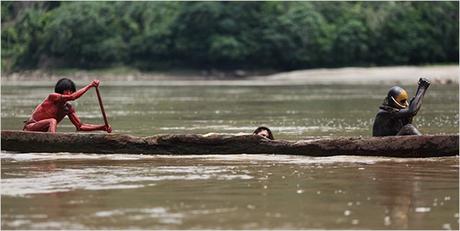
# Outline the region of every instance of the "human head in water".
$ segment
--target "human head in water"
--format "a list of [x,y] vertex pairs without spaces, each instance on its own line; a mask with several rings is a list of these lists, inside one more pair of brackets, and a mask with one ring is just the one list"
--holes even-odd
[[402,88],[398,86],[395,86],[391,88],[390,89],[385,100],[387,105],[394,108],[403,109],[407,108],[409,105],[408,99],[408,95],[407,91]]
[[59,80],[58,81],[55,86],[55,93],[64,94],[74,93],[76,91],[76,87],[74,82],[71,80],[67,78],[63,78]]
[[255,130],[254,130],[253,134],[256,135],[262,136],[271,140],[275,140],[274,139],[273,135],[270,129],[266,127],[262,126],[260,127],[259,127]]

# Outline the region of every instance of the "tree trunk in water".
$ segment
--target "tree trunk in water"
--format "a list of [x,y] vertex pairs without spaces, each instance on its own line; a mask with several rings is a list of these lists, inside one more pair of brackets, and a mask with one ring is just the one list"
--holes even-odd
[[459,135],[433,135],[354,138],[345,137],[333,138],[320,138],[296,141],[276,140],[272,141],[259,136],[251,135],[234,136],[230,135],[197,135],[193,134],[179,135],[165,135],[145,137],[137,137],[129,135],[117,134],[87,133],[53,133],[10,131],[1,131],[1,149],[6,151],[23,152],[62,152],[91,153],[160,154],[173,154],[177,155],[198,154],[288,154],[293,155],[316,156],[350,155],[363,156],[412,157],[454,156],[459,154]]

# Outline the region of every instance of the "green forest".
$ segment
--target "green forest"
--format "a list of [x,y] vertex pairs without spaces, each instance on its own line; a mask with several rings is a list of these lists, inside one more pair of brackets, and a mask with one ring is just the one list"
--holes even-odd
[[2,72],[8,72],[32,69],[71,68],[91,69],[118,66],[127,66],[144,70],[174,68],[265,69],[288,70],[327,67],[402,65],[419,65],[449,63],[459,63],[459,2],[284,2],[280,1],[260,2],[69,2],[17,2],[1,1],[1,62]]

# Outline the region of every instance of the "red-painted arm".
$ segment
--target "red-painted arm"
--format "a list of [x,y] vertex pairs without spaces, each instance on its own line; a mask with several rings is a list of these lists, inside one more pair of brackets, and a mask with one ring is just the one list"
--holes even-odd
[[98,86],[100,81],[98,80],[93,80],[90,84],[80,89],[73,93],[68,95],[56,93],[53,93],[49,95],[49,99],[53,101],[59,101],[64,102],[71,101],[75,100],[79,98],[84,94],[92,87],[96,87]]
[[107,131],[109,134],[112,130],[111,126],[107,127],[104,125],[85,124],[81,122],[81,121],[75,112],[74,111],[69,114],[68,115],[68,116],[70,120],[74,125],[76,127],[77,131],[94,131],[96,130]]

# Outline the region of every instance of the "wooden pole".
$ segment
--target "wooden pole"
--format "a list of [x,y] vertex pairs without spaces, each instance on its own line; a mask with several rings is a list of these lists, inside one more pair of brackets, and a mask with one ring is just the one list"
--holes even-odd
[[98,87],[95,87],[100,107],[104,121],[104,122],[107,128],[108,126],[109,128],[109,126],[106,114],[104,108],[102,101],[102,100]]

